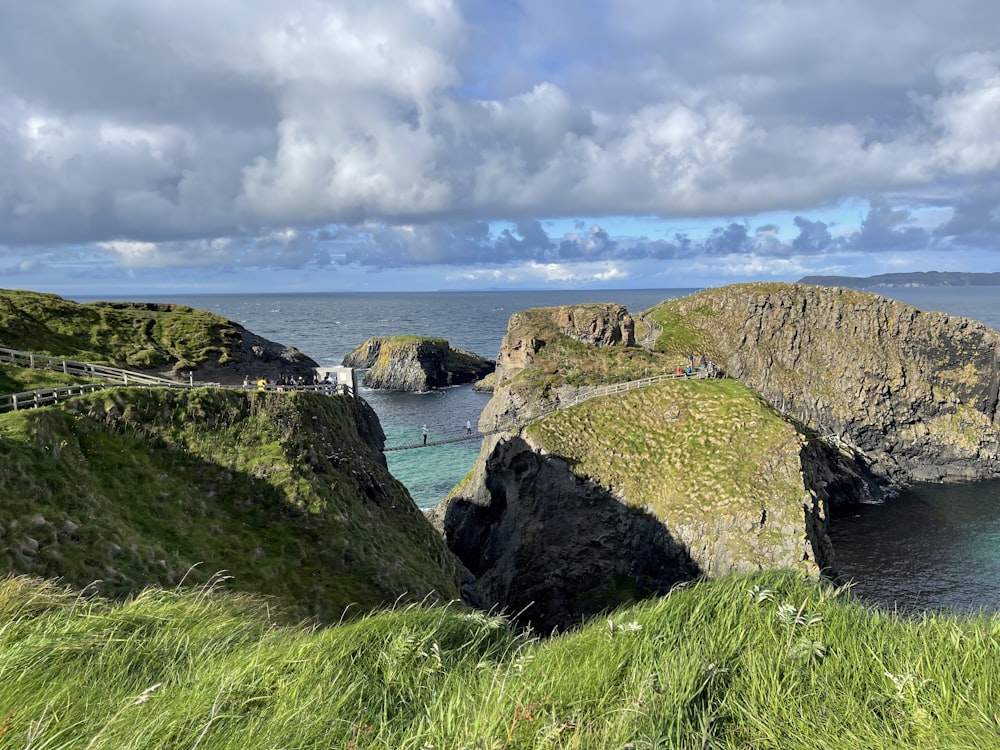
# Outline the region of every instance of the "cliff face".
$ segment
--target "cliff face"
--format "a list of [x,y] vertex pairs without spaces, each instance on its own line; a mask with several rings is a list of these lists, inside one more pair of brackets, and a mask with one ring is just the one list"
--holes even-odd
[[611,303],[529,309],[512,315],[500,347],[492,387],[494,396],[481,414],[480,427],[484,431],[515,417],[520,419],[538,412],[560,400],[566,400],[583,388],[638,377],[657,372],[667,366],[647,350],[636,348],[633,319],[624,306]]
[[446,340],[408,336],[371,338],[343,359],[344,366],[367,369],[363,379],[364,385],[373,388],[404,391],[422,391],[477,381],[493,371],[496,363],[462,349],[452,348]]
[[997,417],[1000,335],[975,321],[927,312],[868,293],[803,285],[751,284],[711,290],[653,308],[652,315],[665,326],[656,348],[670,352],[678,340],[694,341],[732,377],[737,378],[771,402],[820,433],[837,435],[863,455],[875,472],[894,480],[963,480],[1000,476],[1000,431]]

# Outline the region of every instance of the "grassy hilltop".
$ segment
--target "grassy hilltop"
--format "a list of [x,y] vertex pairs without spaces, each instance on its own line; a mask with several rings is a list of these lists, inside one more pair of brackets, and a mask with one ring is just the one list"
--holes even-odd
[[[273,377],[279,374],[311,375],[317,364],[293,347],[285,347],[253,334],[237,323],[205,311],[174,304],[115,302],[76,303],[51,294],[0,289],[0,347],[73,360],[170,375],[193,370],[197,379],[215,382],[239,383],[244,375]],[[42,385],[58,385],[63,383],[53,380]]]
[[269,618],[267,604],[255,598],[201,591],[154,590],[124,604],[83,598],[52,585],[22,578],[0,581],[0,740],[0,748],[201,748],[497,749],[538,748],[889,749],[989,748],[1000,744],[1000,680],[992,666],[1000,656],[996,618],[928,617],[915,622],[864,608],[831,588],[792,575],[769,573],[704,582],[608,615],[575,631],[540,641],[515,632],[500,618],[443,607],[406,607],[327,629],[276,626]]
[[232,577],[231,588],[270,594],[294,615],[336,621],[350,604],[365,609],[403,597],[418,598],[432,592],[446,599],[458,597],[457,572],[451,557],[403,488],[372,455],[372,447],[362,440],[355,422],[352,398],[304,393],[275,394],[204,389],[185,391],[162,389],[111,389],[79,398],[58,407],[0,414],[0,569],[61,579],[81,589],[98,580],[97,590],[115,596],[133,594],[150,585],[197,584],[224,570]]
[[0,289],[0,347],[129,368],[148,369],[176,361],[183,367],[193,367],[215,356],[225,362],[231,355],[230,342],[239,336],[238,327],[230,321],[205,311],[174,305],[99,302],[79,304],[51,294]]

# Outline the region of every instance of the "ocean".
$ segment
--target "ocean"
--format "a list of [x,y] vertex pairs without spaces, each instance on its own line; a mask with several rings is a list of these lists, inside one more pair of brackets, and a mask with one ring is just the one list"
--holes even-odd
[[[961,485],[917,485],[885,504],[865,506],[849,517],[836,520],[831,529],[839,570],[853,582],[854,593],[883,606],[905,610],[1000,611],[1000,481]],[[238,322],[259,335],[298,348],[322,365],[339,365],[344,355],[371,336],[406,334],[442,337],[455,346],[495,358],[510,315],[526,308],[589,302],[618,302],[635,314],[667,299],[691,293],[690,289],[654,290],[504,291],[411,293],[355,293],[186,295],[143,297],[142,301],[169,301],[211,311]],[[362,394],[379,415],[389,443],[419,442],[423,424],[427,426],[432,440],[461,432],[467,420],[475,424],[489,396],[462,386],[425,394],[391,393],[364,389]],[[471,468],[478,453],[478,440],[386,454],[391,472],[406,486],[419,507],[431,507],[447,494]],[[1000,287],[933,287],[878,290],[882,294],[923,309],[974,318],[1000,331]]]

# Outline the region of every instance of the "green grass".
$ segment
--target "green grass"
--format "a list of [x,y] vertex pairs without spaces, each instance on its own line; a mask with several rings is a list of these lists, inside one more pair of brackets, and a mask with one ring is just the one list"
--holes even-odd
[[79,378],[56,371],[37,368],[28,368],[7,364],[0,364],[0,396],[29,391],[73,385],[84,383],[97,382],[93,379]]
[[788,573],[768,573],[699,583],[593,621],[580,629],[542,641],[514,632],[502,619],[445,607],[412,606],[378,613],[348,624],[321,629],[275,625],[265,600],[208,590],[151,590],[123,604],[85,597],[24,577],[0,582],[0,748],[64,749],[181,748],[483,748],[714,748],[718,749],[795,748],[987,748],[1000,744],[1000,680],[993,666],[1000,657],[997,618],[934,616],[912,621],[868,609],[832,588]]
[[233,575],[232,588],[270,594],[295,616],[337,621],[347,607],[364,609],[402,597],[419,598],[434,592],[446,599],[458,597],[454,559],[401,486],[373,457],[355,427],[352,399],[305,393],[257,394],[204,388],[186,392],[163,389],[109,389],[49,408],[0,414],[0,570],[62,579],[80,588],[100,580],[96,589],[110,596],[126,596],[148,585],[200,584],[222,569]]
[[0,290],[0,347],[86,361],[140,369],[157,367],[176,361],[178,368],[193,367],[217,357],[223,364],[231,359],[231,342],[240,335],[235,324],[211,313],[177,305],[144,304],[99,302],[80,304],[63,299],[55,295],[13,290]]
[[[803,506],[812,503],[803,484],[800,454],[806,438],[740,382],[726,379],[678,379],[612,396],[596,398],[552,414],[526,428],[527,435],[549,454],[566,458],[575,474],[610,489],[625,503],[653,514],[692,549],[723,547],[742,566],[772,567],[775,559],[786,559],[789,565],[802,555],[788,529],[802,526]],[[816,570],[813,560],[800,560],[803,569]]]

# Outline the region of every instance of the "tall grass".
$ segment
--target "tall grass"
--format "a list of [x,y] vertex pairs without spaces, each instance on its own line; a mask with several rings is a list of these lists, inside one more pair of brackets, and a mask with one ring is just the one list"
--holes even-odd
[[0,580],[0,748],[241,748],[853,748],[987,748],[1000,744],[997,617],[928,616],[916,621],[871,610],[831,587],[790,574],[769,573],[699,583],[543,641],[512,630],[504,619],[448,607],[408,606],[325,629],[279,626],[269,617],[266,600],[205,589],[184,592],[151,590],[124,604],[88,598],[31,578]]

